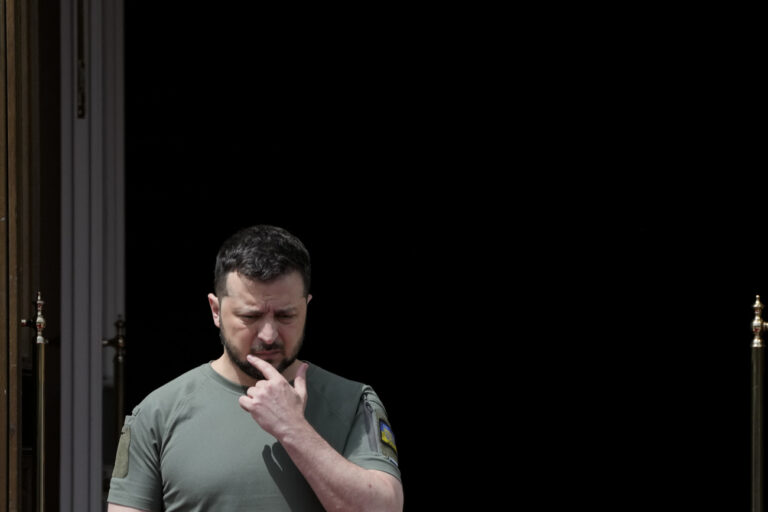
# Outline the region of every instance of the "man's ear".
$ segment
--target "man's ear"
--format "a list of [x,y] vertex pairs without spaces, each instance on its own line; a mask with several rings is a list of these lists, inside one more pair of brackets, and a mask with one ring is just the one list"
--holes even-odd
[[311,294],[307,294],[307,303],[308,305],[312,298],[312,295]]
[[220,322],[220,302],[218,297],[212,293],[208,293],[208,299],[212,314],[214,324],[219,328],[221,327]]

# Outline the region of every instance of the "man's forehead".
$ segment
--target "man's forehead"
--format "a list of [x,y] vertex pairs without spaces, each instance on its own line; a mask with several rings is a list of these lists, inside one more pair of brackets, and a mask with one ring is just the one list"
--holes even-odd
[[299,305],[290,304],[286,305],[280,305],[268,302],[252,302],[233,302],[233,308],[239,312],[258,312],[262,313],[272,311],[278,313],[291,313],[299,311]]
[[275,289],[280,288],[299,288],[303,290],[303,280],[301,274],[295,270],[288,273],[279,275],[271,279],[265,281],[260,279],[251,277],[235,271],[229,273],[226,280],[228,291],[231,286],[263,289],[267,288],[271,288]]
[[296,297],[274,296],[267,295],[258,297],[256,296],[238,294],[226,295],[226,299],[231,303],[232,307],[243,310],[267,311],[265,310],[284,311],[296,310],[306,303],[302,296]]
[[266,282],[252,279],[241,275],[232,273],[228,276],[227,287],[227,296],[238,306],[255,308],[263,310],[268,308],[278,310],[295,309],[306,303],[301,278],[294,279],[288,275],[282,276],[274,280]]

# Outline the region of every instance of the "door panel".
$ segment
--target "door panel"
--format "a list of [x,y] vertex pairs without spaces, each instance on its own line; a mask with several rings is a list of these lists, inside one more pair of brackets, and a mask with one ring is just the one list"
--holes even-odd
[[[60,276],[59,247],[60,242],[58,120],[58,84],[49,78],[57,73],[55,69],[41,69],[58,62],[55,38],[49,37],[59,31],[42,33],[58,25],[57,16],[38,16],[44,1],[0,0],[0,174],[0,326],[2,333],[0,352],[0,383],[2,390],[0,401],[0,475],[0,508],[11,511],[58,510],[58,372],[59,362],[58,349]],[[35,330],[21,326],[21,318],[34,319],[36,314],[35,302],[38,290],[42,293],[46,324],[44,335],[47,339],[44,374],[38,373],[39,353]],[[38,469],[39,446],[45,446],[46,464],[44,472]],[[38,393],[41,389],[45,397],[45,415],[39,415]],[[45,429],[38,428],[38,418],[44,418]]]

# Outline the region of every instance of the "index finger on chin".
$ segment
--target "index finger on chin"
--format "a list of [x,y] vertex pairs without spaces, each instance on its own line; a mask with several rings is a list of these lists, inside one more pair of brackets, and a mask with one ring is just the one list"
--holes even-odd
[[248,354],[246,358],[250,364],[262,372],[262,373],[266,379],[270,379],[274,378],[281,377],[281,374],[269,363],[255,356]]

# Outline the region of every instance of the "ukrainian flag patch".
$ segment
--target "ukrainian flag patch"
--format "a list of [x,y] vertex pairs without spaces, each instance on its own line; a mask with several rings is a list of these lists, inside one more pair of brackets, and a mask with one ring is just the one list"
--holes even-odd
[[389,447],[397,454],[397,450],[395,442],[395,437],[393,432],[390,426],[381,418],[379,421],[380,426],[381,442],[385,445]]

